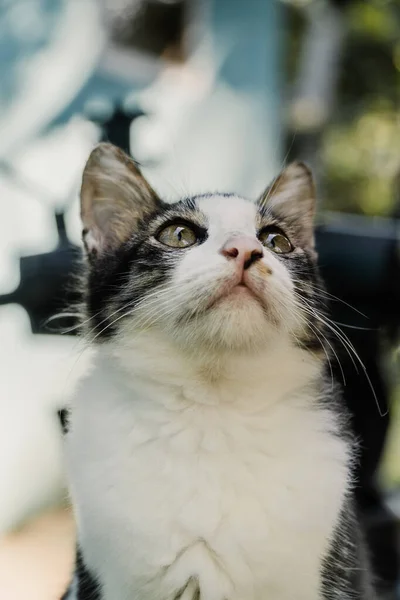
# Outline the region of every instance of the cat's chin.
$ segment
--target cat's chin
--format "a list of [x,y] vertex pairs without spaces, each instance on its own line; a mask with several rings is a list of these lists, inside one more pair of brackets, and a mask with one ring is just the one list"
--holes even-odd
[[221,298],[211,307],[181,328],[179,332],[175,331],[174,337],[184,344],[189,342],[191,347],[195,346],[204,351],[224,351],[255,352],[269,345],[270,341],[279,334],[273,323],[268,320],[266,312],[257,298],[245,289],[235,289],[228,295]]

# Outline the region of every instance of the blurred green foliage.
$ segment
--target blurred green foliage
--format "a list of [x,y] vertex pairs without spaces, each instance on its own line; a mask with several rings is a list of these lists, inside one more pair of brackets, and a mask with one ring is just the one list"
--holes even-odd
[[[334,112],[323,132],[321,150],[325,207],[330,210],[371,215],[391,215],[394,209],[394,178],[400,170],[400,0],[362,0],[348,4],[344,9],[347,32],[342,55],[340,75]],[[299,46],[304,26],[301,10],[294,10],[290,18],[292,32],[287,66],[290,76],[295,72]]]
[[346,12],[348,31],[344,51],[335,113],[323,137],[323,155],[325,179],[326,203],[328,209],[372,215],[390,215],[394,209],[394,179],[400,168],[400,4],[398,0],[363,0],[350,4]]

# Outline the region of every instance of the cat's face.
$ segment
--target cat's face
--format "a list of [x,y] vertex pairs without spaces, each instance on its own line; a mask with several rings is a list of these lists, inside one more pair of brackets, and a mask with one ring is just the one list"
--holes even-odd
[[285,336],[295,344],[314,347],[318,338],[309,308],[318,299],[315,284],[318,280],[313,243],[314,188],[308,170],[301,164],[290,165],[256,203],[233,195],[214,194],[185,199],[171,206],[160,201],[130,159],[112,146],[102,144],[92,153],[85,170],[82,189],[82,213],[85,243],[90,259],[87,300],[90,323],[98,337],[115,335],[122,330],[126,336],[145,329],[160,330],[182,347],[200,347],[205,349],[249,351],[273,343],[277,336]]

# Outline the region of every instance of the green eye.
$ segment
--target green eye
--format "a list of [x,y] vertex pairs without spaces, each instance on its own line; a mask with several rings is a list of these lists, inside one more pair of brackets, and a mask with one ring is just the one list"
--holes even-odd
[[194,245],[197,241],[197,236],[193,230],[186,225],[178,224],[168,225],[168,226],[161,230],[157,236],[158,241],[166,246],[176,248],[186,248]]
[[267,230],[260,233],[259,238],[262,244],[274,252],[280,254],[285,254],[289,253],[293,251],[293,247],[289,239],[282,233],[276,232],[272,232]]

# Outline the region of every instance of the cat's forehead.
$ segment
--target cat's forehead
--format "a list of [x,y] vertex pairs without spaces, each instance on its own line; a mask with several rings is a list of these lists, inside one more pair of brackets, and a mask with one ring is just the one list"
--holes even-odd
[[199,209],[205,216],[211,229],[218,231],[254,231],[257,218],[257,207],[255,203],[236,195],[224,195],[216,194],[205,197],[201,197],[196,201]]

